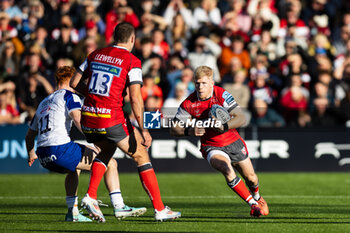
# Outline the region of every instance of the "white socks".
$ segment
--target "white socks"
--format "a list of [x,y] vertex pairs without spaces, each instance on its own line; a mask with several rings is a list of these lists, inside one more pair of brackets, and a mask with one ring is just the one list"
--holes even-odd
[[122,195],[121,196],[121,192],[120,189],[116,189],[114,190],[109,193],[112,205],[113,205],[113,207],[119,208],[123,208],[125,206]]

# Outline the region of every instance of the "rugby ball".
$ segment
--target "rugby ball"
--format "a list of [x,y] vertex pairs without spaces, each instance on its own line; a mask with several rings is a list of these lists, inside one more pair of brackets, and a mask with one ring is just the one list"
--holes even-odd
[[228,111],[223,107],[217,104],[213,104],[209,112],[209,117],[215,116],[213,117],[217,118],[215,119],[222,122],[223,124],[227,122],[231,119],[231,117]]

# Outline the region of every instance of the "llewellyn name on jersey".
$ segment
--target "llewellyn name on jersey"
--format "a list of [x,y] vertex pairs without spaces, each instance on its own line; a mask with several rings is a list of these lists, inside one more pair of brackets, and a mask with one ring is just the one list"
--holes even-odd
[[95,59],[94,57],[95,61],[100,61],[114,64],[118,65],[122,65],[123,61],[123,59],[117,58],[112,56],[108,56],[103,54],[96,54]]

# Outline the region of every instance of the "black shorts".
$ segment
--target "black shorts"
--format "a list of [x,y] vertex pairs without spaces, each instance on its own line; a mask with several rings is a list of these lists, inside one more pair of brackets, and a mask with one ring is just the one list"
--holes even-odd
[[221,154],[225,156],[225,154],[228,156],[231,161],[231,163],[236,163],[244,160],[249,157],[248,156],[248,151],[246,146],[243,140],[241,139],[240,139],[226,146],[222,147],[206,146],[201,148],[201,151],[204,158],[209,161],[213,151],[219,151],[219,154]]
[[126,123],[123,123],[115,125],[111,127],[98,129],[92,128],[90,128],[82,126],[82,129],[86,138],[87,142],[92,143],[100,141],[104,139],[107,139],[111,141],[116,143],[122,140],[128,136],[133,133],[133,127],[130,121],[126,121]]

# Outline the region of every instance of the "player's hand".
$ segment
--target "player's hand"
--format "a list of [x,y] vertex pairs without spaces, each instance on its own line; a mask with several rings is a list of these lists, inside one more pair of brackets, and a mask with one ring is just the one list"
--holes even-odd
[[196,136],[203,136],[206,132],[205,128],[199,127],[194,127],[193,130],[193,135]]
[[33,165],[34,161],[38,158],[36,154],[32,155],[29,155],[28,158],[28,165],[31,166]]
[[152,142],[152,138],[149,132],[147,131],[142,131],[142,135],[144,140],[143,139],[142,145],[146,147],[147,148],[149,148],[150,147]]

